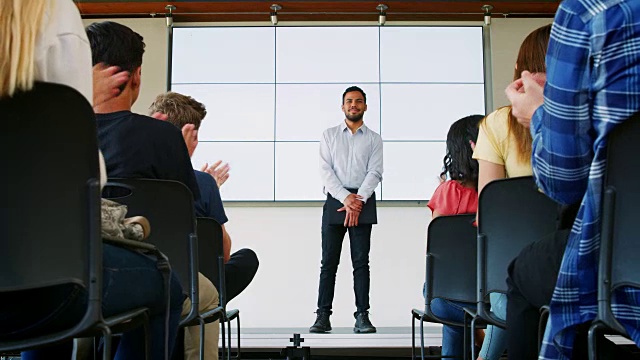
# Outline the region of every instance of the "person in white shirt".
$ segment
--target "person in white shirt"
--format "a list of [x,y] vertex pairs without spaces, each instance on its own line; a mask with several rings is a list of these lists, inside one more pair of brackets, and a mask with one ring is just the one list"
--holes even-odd
[[320,142],[320,172],[327,199],[323,208],[322,227],[322,259],[319,286],[317,316],[315,323],[309,328],[311,333],[323,333],[331,331],[330,316],[332,312],[336,273],[345,232],[349,233],[356,305],[354,333],[374,333],[376,329],[369,320],[369,301],[370,279],[369,262],[370,240],[372,225],[377,223],[375,211],[375,196],[374,191],[382,179],[383,167],[383,143],[380,135],[364,125],[363,116],[367,109],[365,92],[358,87],[353,86],[346,89],[342,97],[342,109],[345,115],[345,119],[342,124],[325,130]]

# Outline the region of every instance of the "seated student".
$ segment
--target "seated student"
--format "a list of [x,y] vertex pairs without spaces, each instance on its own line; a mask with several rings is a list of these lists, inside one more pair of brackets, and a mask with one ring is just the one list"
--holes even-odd
[[[640,2],[635,0],[600,1],[564,0],[555,15],[546,61],[548,76],[544,88],[527,72],[507,88],[506,93],[513,106],[513,114],[530,130],[533,137],[532,163],[537,184],[546,195],[558,202],[574,208],[573,216],[564,216],[564,228],[527,246],[511,263],[507,280],[508,294],[509,359],[586,359],[586,329],[596,314],[601,223],[601,216],[609,133],[640,109],[640,50]],[[611,296],[613,314],[630,335],[636,345],[640,344],[640,292],[632,287],[620,286]],[[549,304],[550,314],[541,348],[537,344],[538,307]],[[616,354],[605,341],[599,345],[599,358],[630,359],[632,355]]]
[[[252,280],[256,273],[259,265],[258,258],[253,250],[244,248],[231,254],[231,240],[224,224],[228,221],[216,182],[212,176],[204,172],[195,171],[196,177],[201,193],[201,197],[196,203],[196,216],[213,218],[221,225],[223,233],[223,246],[226,280],[226,292],[228,301],[234,298],[244,290]],[[197,132],[206,114],[205,106],[188,96],[173,92],[168,92],[158,96],[150,107],[150,113],[161,113],[167,116],[167,121],[179,128],[193,126]],[[197,145],[197,138],[193,150]]]
[[[0,32],[0,49],[13,49],[0,55],[0,97],[11,97],[15,92],[30,90],[35,80],[46,81],[65,85],[75,88],[90,101],[104,101],[117,92],[114,88],[122,82],[122,73],[113,77],[117,70],[112,68],[99,74],[99,85],[92,89],[91,62],[91,53],[78,10],[71,0],[44,1],[38,0],[24,0],[20,2],[9,2],[0,13],[0,24],[13,24],[6,32]],[[103,315],[110,316],[139,307],[150,308],[151,359],[164,359],[166,305],[165,288],[163,277],[156,267],[155,261],[136,252],[110,245],[103,244],[103,277],[111,281],[103,281]],[[3,296],[0,300],[0,338],[10,333],[13,337],[31,337],[38,334],[63,330],[79,321],[86,305],[87,293],[74,286],[62,285]],[[142,327],[124,334],[116,353],[116,359],[140,359],[144,357],[144,333]],[[170,291],[171,303],[169,318],[169,343],[173,344],[181,311],[182,289],[176,277],[172,276]],[[72,341],[66,342],[22,353],[22,359],[58,359],[71,357]],[[117,296],[132,293],[137,296]],[[17,64],[13,69],[9,64]]]
[[[231,254],[231,239],[224,225],[228,221],[220,195],[218,185],[213,176],[208,173],[194,170],[201,195],[199,200],[195,202],[196,215],[200,217],[209,217],[217,221],[221,226],[223,234],[223,253],[225,264],[225,278],[227,301],[233,299],[249,285],[257,271],[259,262],[255,253],[249,249],[243,249]],[[195,150],[197,145],[197,132],[206,114],[205,106],[190,97],[173,92],[167,92],[157,96],[149,108],[150,114],[162,120],[166,120],[181,130],[191,155]],[[207,325],[205,332],[205,359],[215,359],[218,355],[217,351],[219,326],[216,322]],[[194,344],[199,344],[199,331],[197,327],[191,327],[185,333],[185,359],[196,359],[198,354],[197,349],[189,349],[186,345],[190,342]],[[223,182],[227,179],[223,177]]]
[[[481,125],[477,143],[473,157],[479,161],[479,174],[478,189],[480,194],[484,186],[493,180],[507,178],[532,175],[531,159],[531,136],[527,128],[521,125],[513,114],[511,106],[500,108],[487,116]],[[544,61],[551,30],[550,25],[546,25],[531,32],[524,40],[520,47],[514,70],[514,80],[520,78],[523,71],[536,72],[537,80],[544,83],[544,74],[546,70]],[[505,330],[495,327],[491,337],[486,337],[479,358],[486,360],[498,360],[506,348],[507,337]],[[499,293],[490,293],[491,310],[499,319],[506,320],[506,295]]]
[[[141,82],[141,65],[145,45],[141,36],[125,26],[112,22],[102,22],[89,25],[86,29],[91,46],[94,65],[101,63],[111,66],[117,66],[130,73],[130,78],[118,96],[94,107],[97,114],[98,143],[104,154],[108,173],[113,177],[136,178],[147,178],[175,180],[183,183],[190,188],[196,201],[200,198],[200,191],[195,179],[188,152],[179,130],[170,124],[142,115],[132,113],[131,108],[139,94]],[[204,276],[199,275],[199,311],[213,310],[219,303],[217,290]],[[191,300],[185,299],[182,314],[187,314],[191,308]],[[193,342],[188,345],[197,349]]]
[[[478,162],[472,159],[472,155],[478,135],[479,125],[484,116],[481,115],[472,115],[461,119],[452,124],[447,135],[447,152],[444,159],[443,171],[440,175],[442,182],[435,191],[427,205],[432,210],[432,219],[441,216],[461,214],[472,214],[477,211],[478,201],[477,185],[478,181]],[[464,307],[473,307],[475,303],[456,302],[438,298],[431,301],[431,307],[434,314],[442,319],[459,322],[464,322]],[[443,325],[442,355],[462,359],[464,331],[462,327]],[[477,330],[478,343],[482,343],[484,332]],[[492,336],[493,326],[487,328],[488,336]]]

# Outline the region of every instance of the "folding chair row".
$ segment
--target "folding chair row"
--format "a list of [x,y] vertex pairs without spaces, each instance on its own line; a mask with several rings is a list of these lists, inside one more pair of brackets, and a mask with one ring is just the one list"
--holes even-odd
[[[558,204],[539,191],[532,177],[518,177],[493,181],[486,185],[479,197],[477,271],[477,307],[465,309],[471,318],[471,340],[475,340],[474,332],[476,324],[491,325],[506,328],[506,321],[499,318],[490,310],[490,294],[499,293],[506,297],[507,290],[506,279],[509,264],[526,246],[556,231],[557,225]],[[470,355],[475,359],[476,353]]]
[[[200,325],[200,358],[203,359],[204,347],[205,324],[220,320],[227,323],[227,329],[230,333],[230,321],[237,318],[238,332],[238,360],[240,356],[240,327],[239,310],[227,311],[224,275],[224,263],[222,257],[222,234],[220,226],[212,219],[199,219],[196,224],[192,195],[189,189],[183,184],[175,181],[143,179],[110,179],[103,193],[106,197],[128,206],[128,216],[144,215],[152,225],[152,232],[147,241],[161,249],[168,257],[191,301],[191,311],[180,321],[180,327]],[[198,271],[211,280],[218,290],[220,298],[220,306],[204,312],[198,312],[199,294]],[[229,333],[227,346],[225,342],[225,326],[222,325],[222,354],[230,359],[231,338]]]
[[[427,247],[425,308],[424,312],[415,309],[411,312],[415,330],[415,320],[434,322],[463,327],[465,331],[464,350],[465,358],[476,358],[473,348],[476,326],[493,325],[505,328],[506,322],[496,317],[490,310],[489,295],[493,293],[507,294],[506,280],[508,265],[525,246],[556,230],[557,204],[538,191],[532,177],[520,177],[493,181],[486,186],[480,195],[478,225],[477,231],[471,223],[476,215],[460,215],[440,217],[433,220],[429,226]],[[461,323],[452,323],[437,318],[431,310],[431,301],[436,298],[476,304],[465,309],[465,320]],[[411,352],[415,360],[415,346]],[[424,358],[424,340],[421,349]],[[423,339],[422,322],[421,324],[421,338]]]
[[[225,353],[227,359],[231,359],[231,323],[235,318],[237,326],[237,351],[235,359],[241,359],[240,335],[240,314],[238,309],[227,310],[226,278],[224,262],[223,239],[223,234],[221,225],[215,219],[200,217],[197,220],[197,226],[198,236],[201,241],[200,251],[199,253],[201,268],[201,272],[214,283],[219,292],[220,306],[222,310],[216,318],[207,319],[207,323],[212,321],[221,320],[222,339],[222,353],[224,359]],[[217,258],[217,262],[210,261]],[[227,336],[225,341],[225,332]]]
[[[103,246],[101,236],[100,193],[97,138],[93,109],[83,96],[71,88],[58,84],[36,83],[32,90],[15,94],[12,98],[0,98],[0,112],[3,118],[4,128],[0,134],[1,154],[4,174],[0,179],[0,186],[4,189],[1,204],[0,226],[3,230],[0,253],[4,255],[0,265],[0,299],[18,299],[27,292],[40,291],[45,292],[65,285],[87,297],[86,306],[75,324],[34,332],[15,333],[3,319],[3,325],[9,333],[0,334],[0,353],[28,350],[101,332],[106,344],[110,344],[112,331],[117,327],[122,331],[141,324],[146,327],[147,309],[140,307],[107,318],[103,317],[102,276]],[[111,359],[111,346],[104,346],[104,359]],[[133,244],[137,248],[154,250],[154,246]],[[39,305],[43,305],[44,299],[37,299]],[[147,331],[147,359],[149,335]]]
[[[441,216],[434,219],[428,227],[425,282],[425,305],[424,310],[412,309],[412,359],[416,359],[415,344],[415,320],[420,321],[420,339],[421,359],[433,358],[425,354],[424,333],[424,322],[438,323],[455,326],[468,327],[468,324],[448,321],[435,315],[431,307],[431,301],[437,298],[453,301],[473,303],[476,297],[476,242],[477,232],[474,225],[475,215],[455,215],[451,216]],[[464,354],[468,353],[469,342],[465,336],[464,345]]]

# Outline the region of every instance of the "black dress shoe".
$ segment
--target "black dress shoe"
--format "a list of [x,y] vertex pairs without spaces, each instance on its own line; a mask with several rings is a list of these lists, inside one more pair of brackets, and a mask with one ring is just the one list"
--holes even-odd
[[324,333],[328,332],[332,330],[331,324],[329,318],[330,312],[321,311],[317,311],[317,317],[314,324],[310,327],[309,331],[312,333]]
[[368,311],[354,312],[354,316],[356,320],[355,325],[353,331],[356,333],[374,333],[377,331],[376,329],[369,320]]

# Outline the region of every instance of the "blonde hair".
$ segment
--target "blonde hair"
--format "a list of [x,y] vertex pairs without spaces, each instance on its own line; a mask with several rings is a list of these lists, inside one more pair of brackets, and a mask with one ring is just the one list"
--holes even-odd
[[162,113],[168,115],[168,121],[180,129],[187,124],[194,124],[196,131],[200,126],[202,121],[207,113],[205,106],[192,97],[171,91],[158,95],[149,108],[150,115],[156,112]]
[[53,0],[0,0],[0,97],[12,96],[16,90],[28,90],[32,88],[35,77],[35,46],[45,12]]

